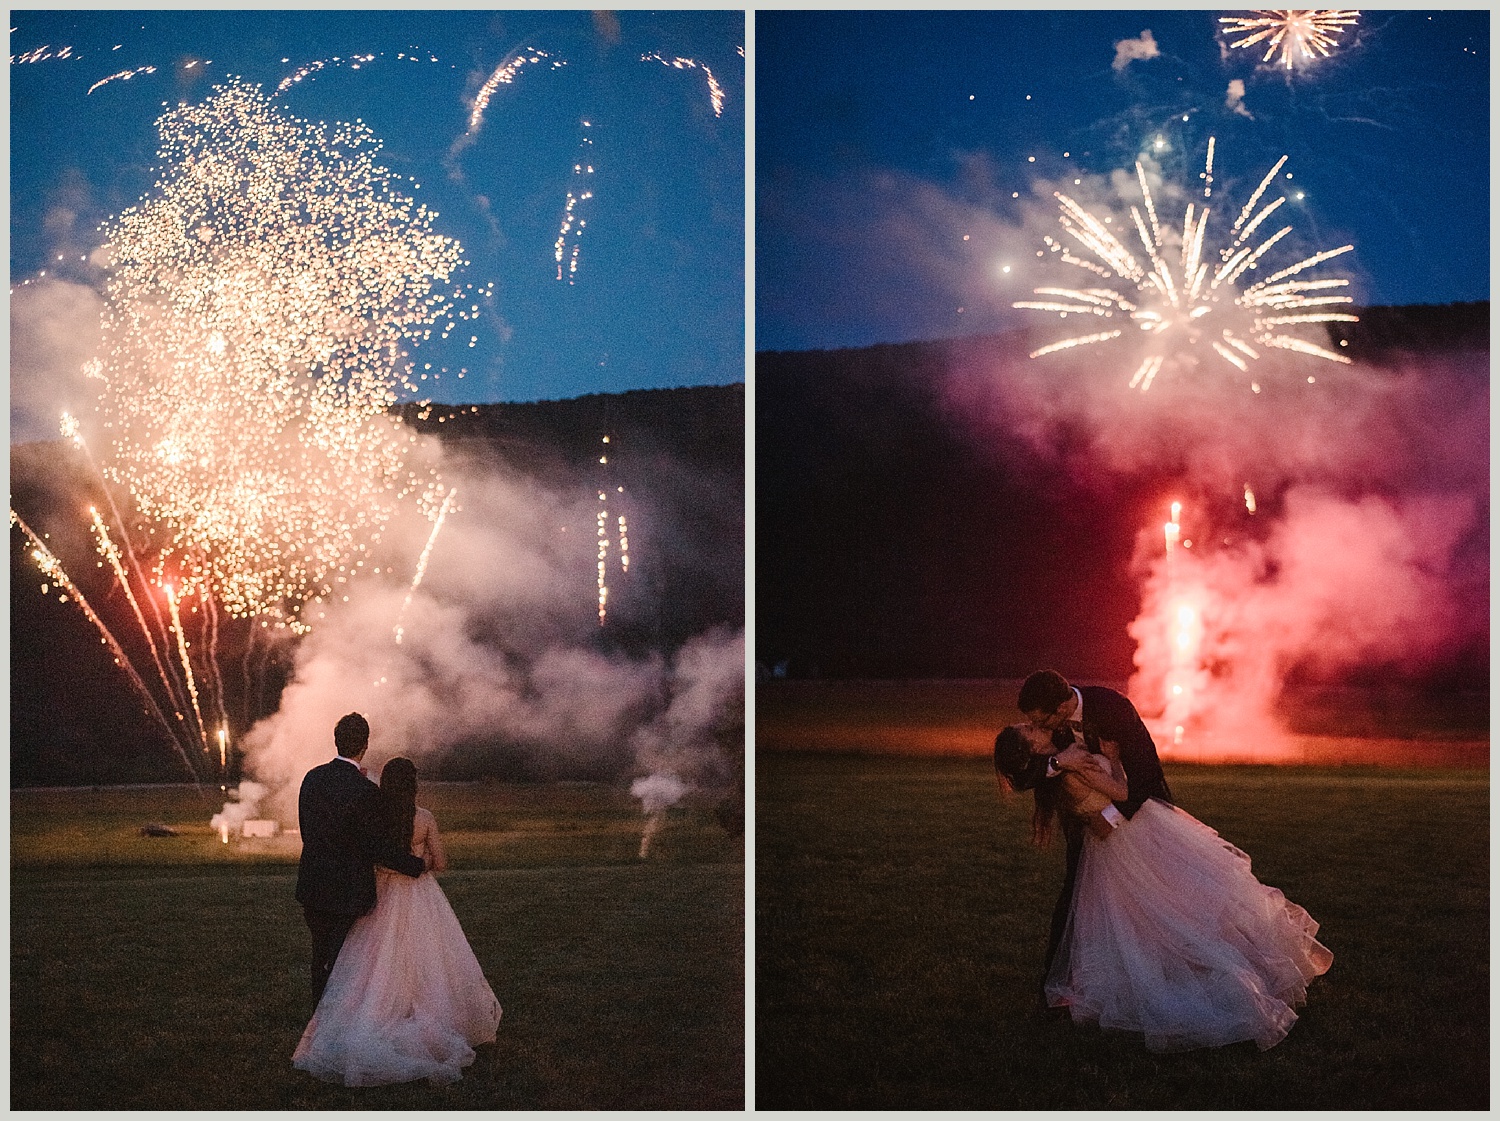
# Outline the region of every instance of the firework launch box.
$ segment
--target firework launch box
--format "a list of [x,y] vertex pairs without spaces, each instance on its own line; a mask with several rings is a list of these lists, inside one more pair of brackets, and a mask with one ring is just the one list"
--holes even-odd
[[278,831],[278,824],[275,820],[259,819],[247,819],[242,826],[242,834],[243,838],[264,837],[274,837]]

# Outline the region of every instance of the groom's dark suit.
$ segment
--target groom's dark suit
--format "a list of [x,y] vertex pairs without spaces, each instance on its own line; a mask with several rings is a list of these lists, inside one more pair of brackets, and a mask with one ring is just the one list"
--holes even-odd
[[424,861],[382,837],[378,824],[379,786],[364,776],[355,762],[339,757],[307,772],[299,791],[299,826],[303,843],[295,896],[302,905],[313,940],[312,979],[315,999],[320,998],[345,937],[355,921],[374,907],[376,896],[374,865],[378,863],[415,878],[424,871]]
[[[1101,739],[1116,742],[1127,779],[1129,797],[1114,804],[1128,819],[1151,797],[1171,803],[1171,797],[1153,739],[1130,700],[1118,691],[1099,686],[1075,686],[1081,699],[1081,729],[1087,750],[1098,752]],[[1066,927],[1085,830],[1080,823],[1064,814],[1062,825],[1067,844],[1066,873],[1054,911],[1042,977],[1046,978]],[[1025,771],[1011,780],[1017,789],[1029,789],[1046,780],[1047,757],[1033,755]],[[1060,751],[1074,742],[1072,730],[1064,726],[1053,734],[1054,744]]]

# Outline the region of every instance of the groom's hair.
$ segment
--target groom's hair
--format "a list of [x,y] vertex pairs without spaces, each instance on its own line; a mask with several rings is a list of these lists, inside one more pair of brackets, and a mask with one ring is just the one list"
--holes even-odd
[[1041,670],[1033,673],[1025,679],[1019,694],[1017,706],[1022,713],[1042,712],[1051,714],[1072,695],[1071,686],[1060,674],[1052,670]]
[[334,740],[338,754],[345,757],[359,756],[368,746],[370,730],[367,720],[359,713],[350,713],[341,718],[334,729]]

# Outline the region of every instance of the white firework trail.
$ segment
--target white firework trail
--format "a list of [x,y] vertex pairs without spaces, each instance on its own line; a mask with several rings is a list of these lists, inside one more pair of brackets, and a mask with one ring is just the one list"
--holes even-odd
[[1069,197],[1057,192],[1063,232],[1089,255],[1077,255],[1068,241],[1047,236],[1043,241],[1063,263],[1089,272],[1096,280],[1087,287],[1039,287],[1033,293],[1047,299],[1015,302],[1015,308],[1125,320],[1121,327],[1059,340],[1032,352],[1033,359],[1065,349],[1113,341],[1133,327],[1145,336],[1147,349],[1128,385],[1146,392],[1169,359],[1201,349],[1209,349],[1233,369],[1246,374],[1265,348],[1291,351],[1344,364],[1349,358],[1284,330],[1289,327],[1335,322],[1357,322],[1357,315],[1327,310],[1328,306],[1353,304],[1351,296],[1326,294],[1349,285],[1348,278],[1296,280],[1290,278],[1353,249],[1352,244],[1319,252],[1241,288],[1242,281],[1292,229],[1288,225],[1257,241],[1259,228],[1286,200],[1282,196],[1261,207],[1261,201],[1287,160],[1284,155],[1265,176],[1231,226],[1227,242],[1214,253],[1207,248],[1214,143],[1211,138],[1204,176],[1204,204],[1187,203],[1179,230],[1162,225],[1143,166],[1135,164],[1145,212],[1132,205],[1129,216],[1140,247],[1134,251],[1111,230],[1109,224]]
[[655,51],[641,56],[641,61],[656,61],[667,67],[681,70],[694,69],[701,69],[706,77],[711,105],[716,117],[722,117],[724,102],[724,90],[708,66],[694,59],[674,56],[669,58]]
[[43,541],[12,508],[10,514],[11,524],[20,529],[31,547],[31,557],[48,582],[42,585],[43,594],[50,592],[53,585],[60,589],[59,599],[73,601],[98,631],[115,664],[123,670],[150,713],[168,734],[188,770],[197,782],[197,773],[179,738],[179,729],[165,716],[154,696],[113,634],[68,575],[60,562]]
[[459,139],[457,145],[461,146],[472,140],[482,127],[484,115],[494,95],[501,85],[513,84],[523,68],[551,58],[551,69],[557,69],[567,65],[565,60],[553,58],[548,52],[532,47],[526,47],[512,53],[498,65],[476,94],[471,108],[466,131]]
[[436,517],[433,528],[418,560],[414,577],[403,602],[395,629],[395,641],[398,645],[402,643],[404,634],[404,619],[413,597],[423,580],[430,555],[447,515],[454,506],[454,500],[457,495],[457,488],[451,488]]
[[[566,279],[570,285],[576,283],[582,235],[588,221],[581,211],[582,205],[594,197],[591,187],[581,185],[568,191],[558,235],[554,244],[554,255],[556,266],[556,280],[561,281]],[[593,142],[587,130],[591,128],[591,121],[586,119],[580,122],[583,130],[579,143],[580,155],[573,168],[572,174],[581,184],[591,182],[595,171],[591,154]],[[571,238],[571,251],[567,248]]]
[[147,65],[128,70],[124,70],[108,76],[94,83],[86,92],[86,96],[103,86],[113,81],[120,80],[128,80],[140,74],[154,74],[157,68],[153,65]]

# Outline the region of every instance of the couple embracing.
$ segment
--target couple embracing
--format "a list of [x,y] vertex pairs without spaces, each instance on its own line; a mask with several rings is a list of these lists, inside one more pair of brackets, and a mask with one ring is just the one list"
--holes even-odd
[[1328,971],[1333,955],[1314,938],[1319,926],[1304,909],[1252,876],[1249,857],[1174,804],[1152,738],[1133,705],[1121,693],[1099,686],[1074,687],[1055,671],[1043,670],[1025,679],[1016,705],[1027,720],[1005,728],[995,740],[995,768],[1005,789],[1034,791],[1033,840],[1045,845],[1059,817],[1067,846],[1066,874],[1052,919],[1040,999],[1044,1008],[1066,1010],[1073,1020],[1140,1034],[1152,1051],[1177,1051],[1251,1040],[1265,1050],[1287,1035],[1310,980]]
[[494,1041],[502,1011],[434,874],[446,869],[446,858],[434,815],[416,805],[416,767],[399,756],[386,763],[377,786],[360,767],[371,733],[365,717],[351,712],[333,730],[337,757],[307,772],[299,793],[299,822],[303,843],[296,890],[313,941],[312,986],[318,1005],[293,1055],[294,1065],[322,1079],[354,1087],[427,1079],[432,1083],[455,1082],[475,1057],[473,1046]]

